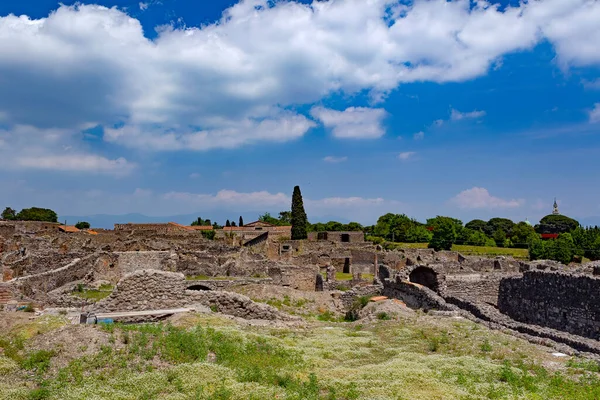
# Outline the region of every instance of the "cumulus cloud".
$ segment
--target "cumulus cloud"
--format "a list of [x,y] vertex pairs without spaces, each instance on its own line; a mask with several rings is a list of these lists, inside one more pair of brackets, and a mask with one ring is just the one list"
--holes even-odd
[[346,161],[347,161],[348,158],[344,156],[342,157],[331,156],[327,156],[323,158],[323,162],[324,161],[328,163],[340,163]]
[[478,187],[473,187],[473,188],[465,190],[460,193],[450,200],[456,206],[463,209],[486,209],[509,208],[514,208],[519,207],[524,204],[524,200],[520,199],[518,200],[514,199],[508,200],[490,195],[487,189]]
[[600,123],[600,103],[596,103],[593,109],[589,111],[589,118],[591,123]]
[[59,171],[104,173],[114,175],[128,175],[135,166],[124,158],[112,159],[108,159],[100,156],[87,154],[75,154],[73,155],[52,155],[32,157],[27,156],[17,157],[14,161],[17,167],[29,169],[52,170]]
[[425,133],[422,131],[418,132],[413,135],[414,140],[420,140],[424,139]]
[[398,159],[403,160],[401,161],[406,161],[412,158],[413,158],[416,153],[417,152],[402,152],[398,154]]
[[465,119],[475,119],[480,118],[486,115],[486,112],[477,110],[470,112],[461,112],[457,110],[453,109],[451,111],[451,120],[456,121],[462,120]]
[[[482,76],[506,54],[532,48],[544,38],[554,45],[561,67],[600,65],[600,23],[600,2],[585,0],[556,0],[532,1],[504,9],[485,1],[447,0],[413,1],[369,0],[314,1],[311,5],[290,1],[245,0],[224,11],[221,20],[199,27],[161,27],[155,40],[146,39],[140,22],[119,9],[92,5],[61,6],[46,18],[36,19],[11,15],[0,17],[0,115],[5,125],[29,125],[41,129],[76,129],[98,125],[107,129],[106,140],[132,147],[160,150],[230,148],[263,141],[282,141],[300,138],[314,125],[288,109],[299,104],[313,104],[334,93],[353,94],[367,91],[374,101],[382,99],[401,84],[411,82],[458,82]],[[335,137],[382,137],[380,110],[358,108],[336,111],[317,108],[316,114],[328,120]],[[373,119],[357,125],[358,117]]]
[[311,111],[311,115],[322,122],[324,126],[331,129],[334,136],[338,138],[367,139],[373,139],[378,138],[384,135],[385,131],[381,124],[387,113],[384,109],[378,109],[359,107],[350,107],[343,111],[339,111],[320,107],[314,107]]
[[79,145],[71,145],[73,138],[77,135],[77,131],[65,129],[40,129],[30,126],[18,125],[8,130],[0,128],[0,166],[9,169],[24,169],[54,171],[107,174],[117,176],[127,175],[135,169],[136,165],[122,157],[112,158],[90,153]]

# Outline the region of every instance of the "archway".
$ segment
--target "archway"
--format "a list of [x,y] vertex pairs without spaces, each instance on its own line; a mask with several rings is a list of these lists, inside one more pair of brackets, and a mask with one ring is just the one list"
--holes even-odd
[[433,269],[426,267],[418,267],[410,273],[409,278],[410,282],[416,283],[425,286],[434,291],[437,292],[439,285],[437,273]]
[[205,285],[196,284],[189,287],[188,286],[188,290],[201,291],[208,291],[212,290],[211,288]]

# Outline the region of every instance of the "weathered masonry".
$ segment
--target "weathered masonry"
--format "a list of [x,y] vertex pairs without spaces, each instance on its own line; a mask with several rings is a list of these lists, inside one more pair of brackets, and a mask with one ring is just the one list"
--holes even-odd
[[552,328],[595,339],[600,339],[600,278],[588,275],[578,275],[561,272],[529,271],[524,273],[522,277],[505,278],[500,283],[498,302],[499,311],[518,321]]

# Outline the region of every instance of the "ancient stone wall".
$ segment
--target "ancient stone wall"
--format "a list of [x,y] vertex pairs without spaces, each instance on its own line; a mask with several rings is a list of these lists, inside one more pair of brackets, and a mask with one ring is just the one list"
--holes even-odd
[[287,315],[268,305],[256,303],[247,297],[239,294],[220,291],[206,291],[186,290],[187,283],[182,273],[154,270],[140,270],[127,275],[120,281],[111,295],[105,299],[89,307],[90,311],[101,312],[130,311],[143,310],[161,310],[189,306],[199,303],[217,311],[227,314],[249,319],[286,320],[298,320],[299,318]]
[[538,271],[527,271],[520,277],[506,278],[501,281],[498,299],[498,307],[500,311],[519,321],[553,328],[598,340],[600,336],[600,278],[586,275],[578,275],[562,272]]
[[174,271],[176,267],[177,254],[170,251],[134,251],[132,252],[114,252],[118,257],[118,267],[122,274],[126,274],[134,272],[138,270],[150,269],[163,270],[169,270]]
[[499,273],[474,273],[452,274],[445,274],[446,289],[443,296],[454,296],[458,298],[498,305],[498,293],[501,280],[507,277],[507,274]]
[[25,295],[40,300],[44,299],[45,294],[70,282],[84,278],[92,269],[97,256],[93,254],[80,259],[76,259],[66,265],[53,270],[37,274],[13,279],[7,283],[20,290]]
[[382,294],[387,297],[401,299],[408,307],[416,309],[423,309],[426,311],[431,309],[444,310],[454,310],[455,308],[448,305],[443,298],[427,287],[398,279],[396,281],[388,280],[384,281],[384,286]]
[[516,320],[527,323],[544,326],[595,339],[600,339],[600,278],[584,275],[576,275],[562,272],[528,271],[521,277],[504,278],[500,283],[498,306],[501,312],[506,314]]

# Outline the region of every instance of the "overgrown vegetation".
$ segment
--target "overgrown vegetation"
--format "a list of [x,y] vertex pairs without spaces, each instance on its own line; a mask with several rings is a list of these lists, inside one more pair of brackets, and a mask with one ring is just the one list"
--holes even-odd
[[[600,398],[600,381],[597,376],[598,364],[578,358],[568,360],[555,358],[546,350],[521,340],[470,322],[419,316],[403,320],[355,324],[322,322],[310,329],[239,327],[228,320],[221,324],[212,316],[195,315],[181,327],[163,324],[88,326],[84,329],[99,329],[109,340],[96,351],[55,366],[62,350],[28,350],[27,342],[13,336],[0,338],[0,399],[272,399],[481,399],[589,399]],[[369,299],[357,299],[357,307],[367,303]],[[384,313],[378,313],[376,318],[385,321]]]

